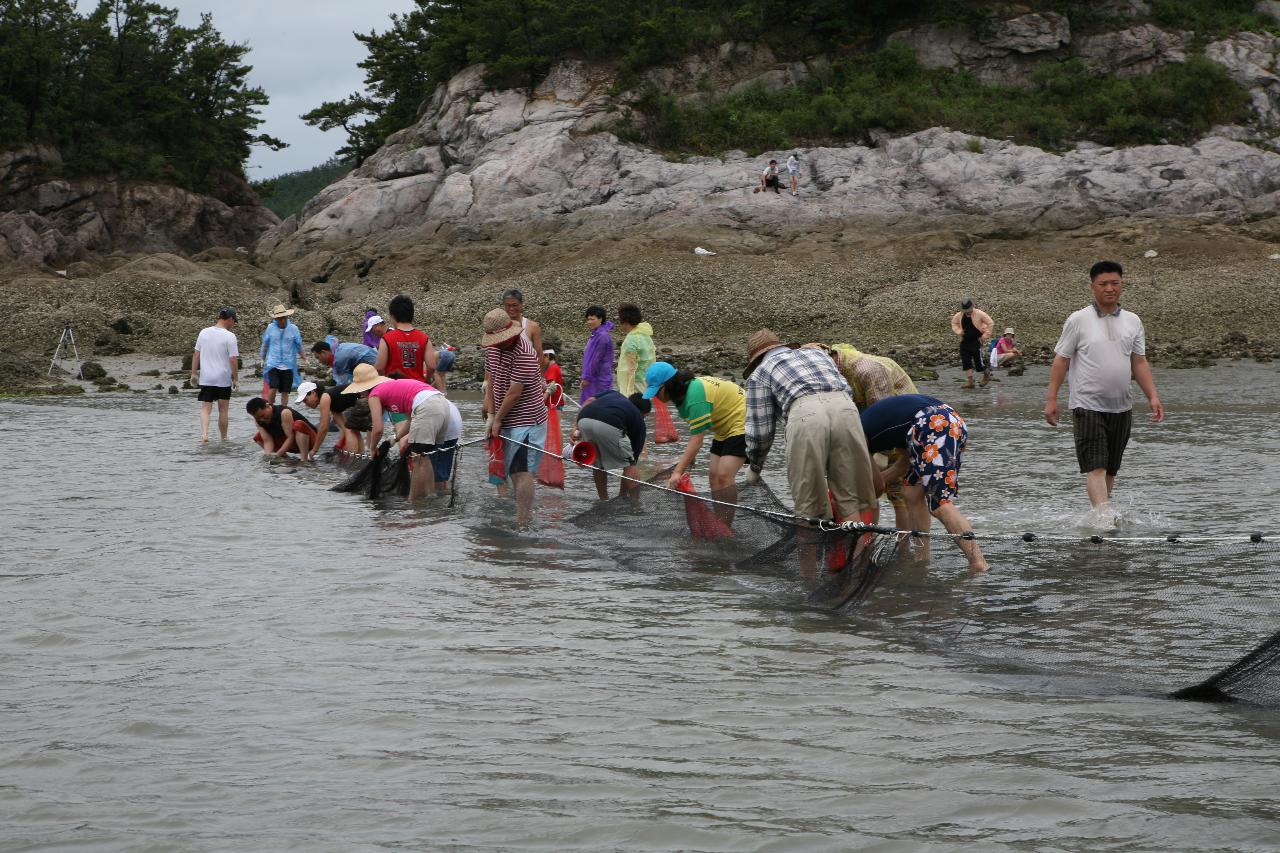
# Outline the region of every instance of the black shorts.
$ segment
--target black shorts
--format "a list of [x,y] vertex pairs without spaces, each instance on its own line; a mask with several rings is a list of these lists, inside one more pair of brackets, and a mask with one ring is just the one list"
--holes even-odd
[[528,459],[528,448],[524,446],[519,446],[516,450],[512,459],[507,469],[507,475],[509,479],[513,474],[523,473],[531,473],[529,468]]
[[745,434],[740,434],[724,440],[713,440],[710,446],[710,453],[719,456],[731,456],[746,459],[747,455]]
[[412,443],[408,445],[409,453],[415,455],[429,454],[429,458],[433,468],[435,479],[442,482],[448,481],[452,478],[454,459],[458,439],[448,439],[437,445],[432,444]]
[[980,342],[976,341],[973,344],[961,343],[960,348],[960,353],[963,370],[984,370],[985,367],[982,356],[982,348]]
[[1076,453],[1081,473],[1104,468],[1107,474],[1113,476],[1118,472],[1126,446],[1130,436],[1132,421],[1132,410],[1117,413],[1099,412],[1078,408],[1072,410],[1072,422]]
[[293,387],[294,375],[292,370],[285,368],[276,368],[267,372],[266,378],[270,388],[279,392],[287,393],[291,392]]
[[230,386],[223,386],[199,385],[198,401],[203,402],[210,402],[230,399],[232,390]]

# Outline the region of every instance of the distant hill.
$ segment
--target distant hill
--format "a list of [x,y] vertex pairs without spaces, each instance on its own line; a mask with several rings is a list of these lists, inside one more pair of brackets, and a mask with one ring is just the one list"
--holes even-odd
[[351,162],[333,158],[323,164],[304,170],[286,173],[271,179],[251,184],[261,199],[262,204],[283,219],[301,212],[307,202],[326,186],[340,178],[355,166]]

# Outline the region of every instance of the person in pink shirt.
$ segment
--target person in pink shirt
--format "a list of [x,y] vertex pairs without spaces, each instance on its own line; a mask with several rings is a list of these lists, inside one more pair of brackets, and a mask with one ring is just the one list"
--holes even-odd
[[343,394],[357,394],[367,392],[372,424],[370,447],[378,447],[383,431],[383,411],[403,415],[408,418],[395,426],[401,454],[410,458],[410,500],[433,492],[436,480],[434,461],[438,451],[446,451],[450,438],[455,446],[459,435],[450,435],[455,431],[460,434],[461,420],[454,405],[440,392],[429,384],[413,379],[392,379],[378,375],[373,365],[361,364],[356,367],[352,383],[344,389]]

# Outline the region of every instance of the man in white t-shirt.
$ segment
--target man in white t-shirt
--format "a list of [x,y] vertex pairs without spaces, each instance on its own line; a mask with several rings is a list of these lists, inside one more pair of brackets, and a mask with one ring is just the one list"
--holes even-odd
[[1077,458],[1081,473],[1086,474],[1089,499],[1094,507],[1109,512],[1109,502],[1132,424],[1132,401],[1131,380],[1136,381],[1149,401],[1152,422],[1163,422],[1164,412],[1145,353],[1145,331],[1138,316],[1120,308],[1119,300],[1123,290],[1122,265],[1112,261],[1100,261],[1089,270],[1094,303],[1070,315],[1055,348],[1055,357],[1051,371],[1043,417],[1054,427],[1059,422],[1058,391],[1069,372],[1069,397]]
[[237,320],[234,308],[226,307],[220,310],[215,324],[201,331],[196,342],[192,359],[191,382],[200,388],[198,398],[201,403],[201,442],[207,444],[213,403],[217,401],[219,409],[218,425],[222,440],[227,438],[229,415],[229,400],[233,389],[238,388],[238,375],[239,365],[237,336],[231,331]]

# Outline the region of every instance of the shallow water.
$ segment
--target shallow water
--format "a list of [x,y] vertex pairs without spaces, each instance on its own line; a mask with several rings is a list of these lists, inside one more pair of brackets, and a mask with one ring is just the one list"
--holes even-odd
[[[0,446],[11,463],[0,501],[0,602],[0,850],[192,850],[948,850],[969,842],[990,850],[1205,849],[1269,850],[1280,846],[1274,783],[1280,763],[1280,711],[1169,702],[1158,690],[1202,677],[1256,636],[1280,628],[1270,550],[993,544],[991,575],[969,580],[955,548],[937,547],[929,570],[889,582],[861,613],[833,613],[807,606],[794,578],[731,573],[704,552],[651,542],[652,559],[618,560],[566,520],[592,503],[589,483],[571,471],[566,494],[540,492],[535,529],[516,531],[508,505],[477,484],[479,456],[467,457],[459,507],[379,504],[327,491],[338,471],[263,464],[249,443],[249,418],[233,408],[232,441],[200,449],[192,400],[140,395],[0,402]],[[1170,422],[1137,426],[1117,495],[1125,533],[1280,531],[1280,439],[1273,427],[1280,373],[1266,365],[1157,374]],[[1070,429],[1042,423],[1043,371],[974,392],[955,391],[953,375],[925,390],[953,401],[972,426],[960,505],[983,533],[1085,533],[1086,499],[1072,462]],[[473,431],[476,403],[463,402]]]

